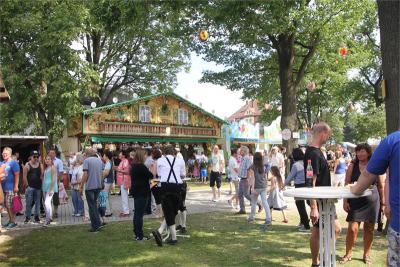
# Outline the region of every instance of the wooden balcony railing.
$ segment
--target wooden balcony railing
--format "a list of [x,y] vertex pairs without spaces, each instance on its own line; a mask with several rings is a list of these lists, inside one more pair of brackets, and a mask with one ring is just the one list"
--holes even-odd
[[130,123],[110,122],[100,122],[100,131],[104,133],[120,134],[125,135],[133,134],[136,135],[141,134],[146,135],[177,136],[217,136],[217,130],[210,128],[195,127],[179,126],[174,126],[151,124]]

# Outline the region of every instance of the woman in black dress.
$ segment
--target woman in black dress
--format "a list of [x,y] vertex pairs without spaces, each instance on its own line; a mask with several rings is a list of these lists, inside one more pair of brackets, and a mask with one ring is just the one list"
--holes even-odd
[[[358,231],[362,221],[364,223],[363,227],[364,231],[363,240],[364,246],[363,261],[367,264],[371,264],[370,252],[372,245],[374,234],[374,228],[377,221],[380,203],[379,195],[376,184],[373,187],[372,195],[354,199],[344,199],[343,204],[343,208],[348,214],[346,220],[349,224],[346,239],[346,253],[339,262],[343,264],[352,260],[352,251],[357,238]],[[372,154],[371,148],[367,143],[357,145],[356,149],[356,158],[349,166],[347,170],[345,184],[352,184],[356,182],[361,174],[365,169]]]

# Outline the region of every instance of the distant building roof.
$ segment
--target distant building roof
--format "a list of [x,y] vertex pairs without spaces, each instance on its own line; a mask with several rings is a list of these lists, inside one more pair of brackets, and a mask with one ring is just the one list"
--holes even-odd
[[258,107],[258,103],[257,100],[249,100],[251,101],[246,101],[246,104],[243,106],[241,108],[228,118],[229,121],[235,121],[240,120],[244,118],[251,117],[257,117],[261,115],[261,111]]

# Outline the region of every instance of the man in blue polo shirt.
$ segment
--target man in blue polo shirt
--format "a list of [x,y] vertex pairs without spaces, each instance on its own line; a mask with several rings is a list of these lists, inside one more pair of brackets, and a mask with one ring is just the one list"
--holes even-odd
[[375,182],[379,175],[384,174],[389,167],[389,182],[385,182],[385,203],[383,203],[385,215],[390,219],[390,225],[387,236],[388,238],[388,266],[392,267],[396,267],[400,266],[400,167],[400,130],[391,134],[384,139],[377,148],[370,160],[365,171],[358,180],[357,184],[351,187],[351,192],[359,195],[370,185]]
[[15,214],[13,210],[13,197],[18,193],[18,189],[20,168],[18,162],[11,158],[12,153],[12,149],[8,147],[5,147],[2,154],[3,162],[0,162],[0,166],[5,164],[5,177],[2,181],[2,188],[4,192],[4,205],[7,210],[8,216],[9,216],[9,220],[4,226],[9,229],[17,226],[15,219]]

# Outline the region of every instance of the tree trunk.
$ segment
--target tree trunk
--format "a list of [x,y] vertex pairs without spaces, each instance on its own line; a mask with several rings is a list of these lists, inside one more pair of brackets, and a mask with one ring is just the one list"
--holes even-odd
[[[278,50],[279,64],[279,72],[280,86],[282,102],[282,106],[281,129],[288,129],[293,132],[298,130],[297,109],[297,89],[294,83],[293,76],[294,50],[294,36],[292,35],[283,34],[278,37],[279,46]],[[283,144],[286,148],[287,152],[287,156],[291,154],[293,149],[297,146],[298,140],[292,138],[288,140],[282,140]]]
[[44,144],[47,151],[52,148],[54,147],[54,134],[53,134],[48,130],[52,128],[51,127],[50,122],[45,112],[42,108],[38,107],[37,110],[38,117],[40,121],[41,127],[41,135],[46,136],[48,136],[48,140],[46,140]]
[[383,74],[384,79],[386,80],[387,92],[385,100],[387,132],[389,134],[398,130],[400,130],[400,103],[399,64],[400,58],[399,51],[400,53],[399,37],[400,31],[399,27],[400,23],[400,1],[398,0],[387,1],[383,0],[378,0],[378,11],[380,31],[381,49],[382,56]]

